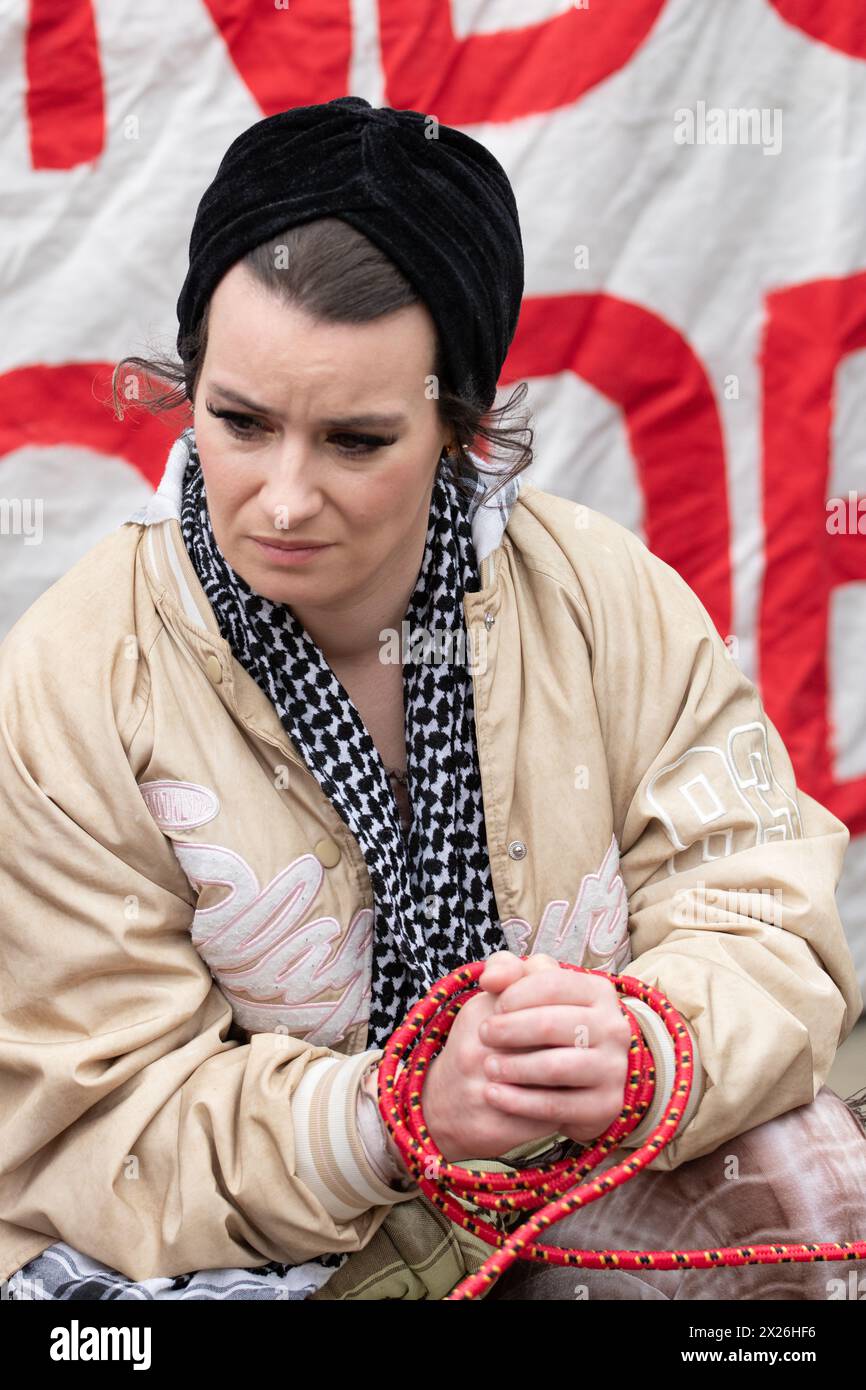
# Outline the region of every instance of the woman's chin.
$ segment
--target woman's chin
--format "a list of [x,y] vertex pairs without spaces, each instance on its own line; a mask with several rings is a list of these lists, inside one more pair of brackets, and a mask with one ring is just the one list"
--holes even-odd
[[315,557],[311,557],[312,563],[286,563],[278,558],[272,562],[270,557],[258,555],[251,557],[246,553],[236,559],[226,556],[232,569],[252,591],[274,603],[291,604],[294,598],[298,600],[314,592],[317,600],[322,598],[322,583]]
[[289,576],[275,576],[264,567],[254,571],[247,567],[247,573],[240,575],[252,591],[273,603],[291,606],[292,602],[299,599],[308,587],[304,580]]

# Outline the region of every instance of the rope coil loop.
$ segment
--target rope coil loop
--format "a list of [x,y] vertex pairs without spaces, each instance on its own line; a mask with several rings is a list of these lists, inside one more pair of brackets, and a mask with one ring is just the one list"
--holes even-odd
[[[474,1299],[487,1293],[499,1277],[518,1259],[587,1268],[651,1269],[714,1268],[737,1265],[865,1259],[866,1241],[784,1244],[668,1251],[571,1249],[539,1242],[535,1237],[558,1221],[637,1176],[675,1137],[687,1104],[694,1076],[691,1039],[682,1017],[662,993],[638,979],[559,962],[561,968],[604,976],[614,984],[632,1033],[622,1112],[605,1132],[569,1157],[511,1173],[497,1173],[450,1163],[437,1148],[425,1124],[422,1107],[423,1083],[433,1059],[443,1048],[460,1008],[479,990],[476,982],[487,962],[462,965],[440,980],[416,1005],[387,1042],[378,1070],[378,1108],[411,1176],[428,1199],[452,1220],[496,1248],[492,1255],[447,1295],[447,1301]],[[673,1090],[658,1125],[640,1147],[593,1179],[592,1171],[641,1121],[652,1101],[656,1078],[653,1057],[626,999],[643,1000],[661,1017],[676,1051]],[[522,1210],[536,1213],[506,1236],[482,1217],[484,1212],[513,1213]],[[477,1215],[457,1198],[468,1198]]]

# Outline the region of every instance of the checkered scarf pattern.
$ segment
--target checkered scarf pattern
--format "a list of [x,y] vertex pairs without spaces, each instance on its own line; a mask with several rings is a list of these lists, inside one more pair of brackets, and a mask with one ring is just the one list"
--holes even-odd
[[[225,560],[214,539],[201,467],[191,427],[186,433],[190,460],[184,474],[181,519],[184,541],[222,633],[234,655],[269,698],[298,753],[360,845],[369,873],[374,896],[374,936],[367,1045],[381,1048],[417,1000],[454,967],[508,948],[497,915],[490,873],[473,712],[472,650],[463,612],[462,594],[481,588],[470,520],[483,486],[468,501],[440,467],[433,487],[423,561],[405,615],[410,640],[402,651],[408,791],[414,820],[405,835],[383,762],[352,700],[291,608],[256,593]],[[434,636],[426,645],[421,630]]]

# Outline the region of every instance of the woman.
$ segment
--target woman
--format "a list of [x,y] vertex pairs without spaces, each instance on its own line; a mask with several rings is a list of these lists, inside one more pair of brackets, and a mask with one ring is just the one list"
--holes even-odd
[[[374,1079],[384,1043],[423,991],[460,962],[488,958],[479,993],[463,1009],[425,1084],[425,1116],[446,1158],[514,1162],[601,1134],[621,1110],[629,1034],[611,980],[558,969],[559,959],[656,983],[685,1017],[695,1052],[695,1081],[679,1134],[652,1165],[658,1178],[813,1100],[862,1005],[833,896],[849,832],[796,786],[784,745],[691,590],[622,526],[523,481],[530,450],[492,421],[496,384],[519,314],[524,262],[513,192],[493,155],[459,131],[350,97],[260,120],[231,145],[198,208],[178,311],[180,365],[131,357],[123,362],[177,383],[153,408],[189,401],[193,421],[175,440],[156,496],[34,603],[0,648],[0,710],[7,753],[0,780],[0,824],[16,847],[2,867],[4,990],[0,1059],[5,1101],[0,1164],[0,1273],[17,1297],[442,1297],[485,1253],[420,1196],[377,1114]],[[672,1046],[651,1009],[634,1006],[660,1076],[654,1104],[628,1142],[641,1143],[670,1096]],[[511,474],[490,468],[469,447],[479,436],[519,456]]]

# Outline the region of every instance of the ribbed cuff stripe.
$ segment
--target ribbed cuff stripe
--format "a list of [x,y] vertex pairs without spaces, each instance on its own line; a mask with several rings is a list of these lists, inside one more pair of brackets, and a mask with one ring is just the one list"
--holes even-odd
[[337,1220],[352,1220],[373,1206],[390,1205],[405,1199],[404,1195],[383,1183],[366,1156],[357,1125],[357,1095],[362,1076],[379,1053],[368,1051],[344,1058],[324,1057],[310,1063],[292,1095],[292,1108],[295,1137],[296,1172],[330,1214]]

